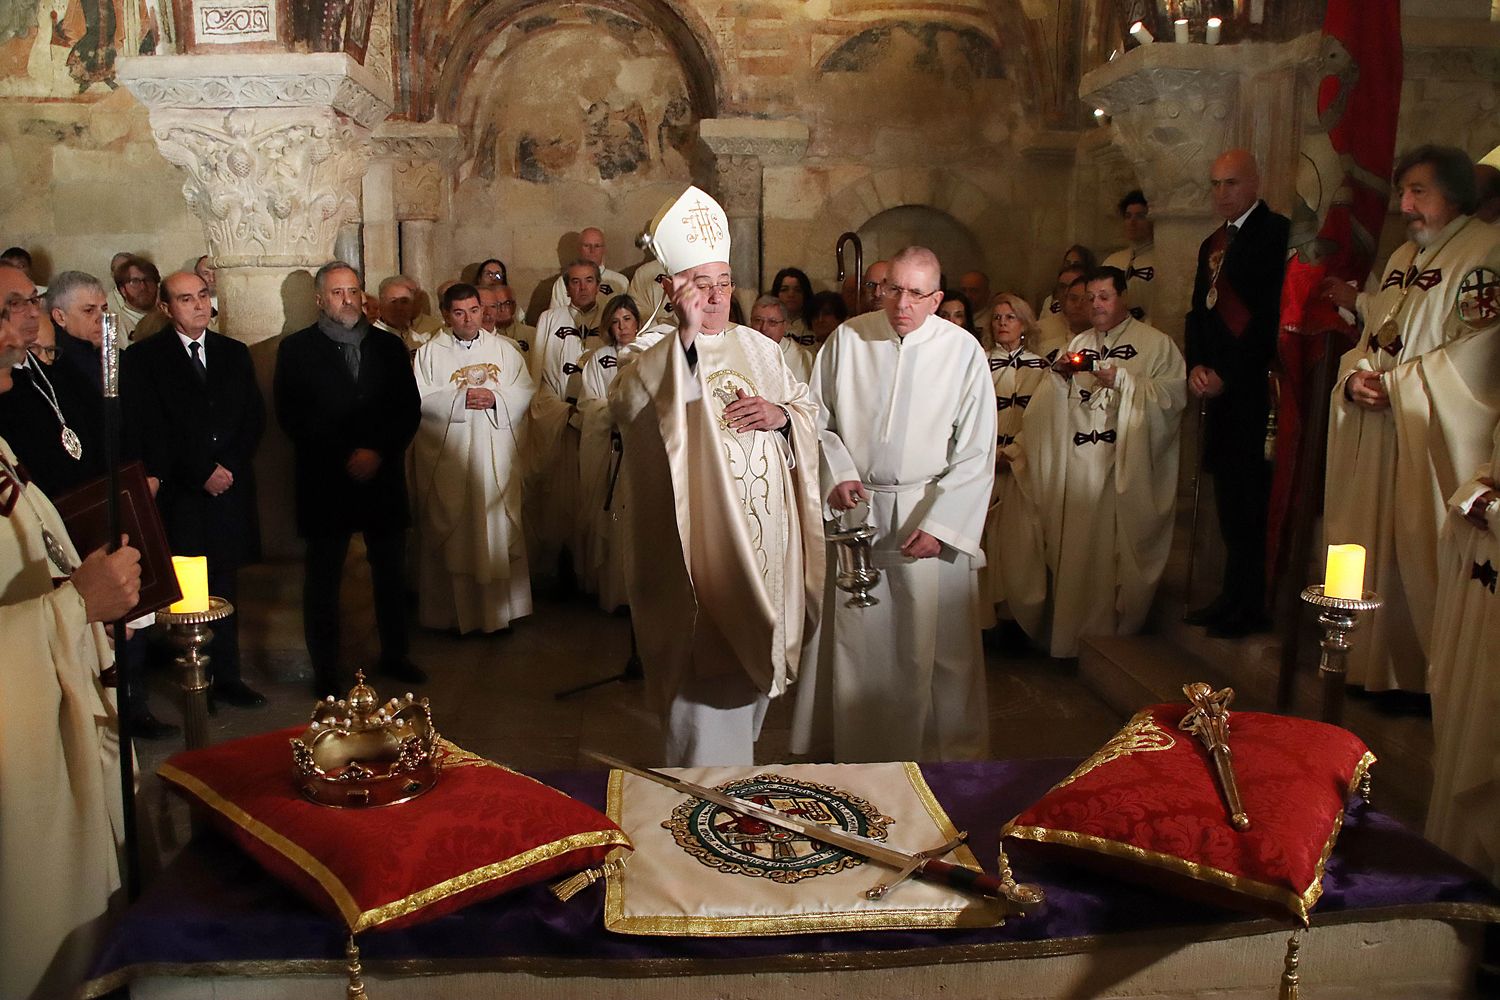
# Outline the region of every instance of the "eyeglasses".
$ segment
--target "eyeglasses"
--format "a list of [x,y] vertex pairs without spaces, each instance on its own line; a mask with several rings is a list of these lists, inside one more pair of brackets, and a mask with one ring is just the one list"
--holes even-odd
[[38,344],[33,344],[30,348],[30,352],[39,359],[50,364],[58,356],[58,348],[54,346],[46,346]]
[[127,279],[121,284],[129,286],[153,284],[158,284],[157,280],[147,277],[132,277]]
[[893,298],[899,301],[907,296],[918,301],[939,293],[935,291],[923,292],[887,283],[882,285],[881,295]]
[[44,298],[39,294],[34,294],[29,297],[13,296],[7,299],[4,304],[6,310],[24,306],[34,308],[40,308]]
[[734,286],[732,280],[722,280],[716,283],[705,279],[693,281],[693,287],[706,294],[711,294],[716,290],[720,296],[726,296],[730,294]]

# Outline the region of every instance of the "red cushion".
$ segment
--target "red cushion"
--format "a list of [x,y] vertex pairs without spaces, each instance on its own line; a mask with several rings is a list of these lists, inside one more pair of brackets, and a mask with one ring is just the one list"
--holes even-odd
[[1304,921],[1321,894],[1323,870],[1341,828],[1346,801],[1375,758],[1353,733],[1325,723],[1265,713],[1233,712],[1229,740],[1237,783],[1251,826],[1243,833],[1232,826],[1207,748],[1197,737],[1176,728],[1190,706],[1168,703],[1145,709],[1067,778],[1007,825],[1001,835],[1053,845],[1076,860],[1108,861],[1109,871],[1242,908],[1290,912]]
[[174,755],[160,767],[158,774],[191,801],[206,808],[214,824],[270,871],[319,907],[343,919],[352,932],[419,923],[504,892],[598,864],[613,847],[630,845],[625,835],[602,813],[537,781],[466,752],[445,741],[440,744],[441,777],[430,791],[407,803],[368,809],[337,809],[302,799],[294,784],[289,740],[305,731],[299,726]]

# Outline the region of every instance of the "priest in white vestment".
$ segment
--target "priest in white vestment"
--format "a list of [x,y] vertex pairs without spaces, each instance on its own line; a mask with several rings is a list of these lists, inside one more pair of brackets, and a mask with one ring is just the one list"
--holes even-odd
[[755,300],[752,306],[749,326],[776,344],[789,368],[798,379],[805,383],[810,381],[814,353],[788,335],[789,325],[787,310],[784,303],[776,296],[764,295]]
[[753,764],[754,747],[770,698],[782,695],[798,675],[803,640],[817,622],[824,564],[818,495],[815,407],[806,387],[788,370],[776,346],[753,330],[730,323],[729,226],[721,207],[704,192],[692,186],[658,214],[650,232],[652,249],[673,277],[671,295],[680,325],[676,331],[643,334],[621,357],[621,367],[609,389],[610,409],[622,432],[629,491],[626,503],[631,556],[627,573],[634,622],[649,690],[662,715],[665,741],[661,763],[677,766]]
[[532,602],[523,527],[521,453],[527,430],[527,414],[535,388],[523,355],[511,341],[481,330],[483,308],[475,287],[461,283],[447,288],[441,301],[448,327],[418,349],[412,364],[421,400],[421,421],[413,445],[413,493],[420,530],[419,579],[419,620],[424,627],[488,633],[506,629],[512,620],[532,613]]
[[1153,322],[1154,291],[1162,285],[1157,276],[1154,249],[1154,225],[1149,216],[1149,204],[1143,193],[1138,189],[1128,192],[1117,205],[1128,245],[1105,258],[1103,264],[1117,268],[1127,275],[1127,295],[1133,317],[1149,323]]
[[586,577],[596,582],[599,608],[609,613],[629,603],[625,574],[628,534],[624,529],[626,487],[623,478],[621,438],[608,407],[608,389],[619,369],[619,351],[632,345],[638,337],[641,317],[637,304],[630,295],[619,295],[607,302],[603,314],[603,343],[581,356],[578,363],[581,369],[578,408],[580,423],[579,465],[581,507],[586,527],[580,559]]
[[641,264],[630,279],[629,292],[641,315],[641,329],[645,330],[659,323],[675,324],[673,308],[667,296],[666,288],[670,281],[659,261],[652,259]]
[[1060,273],[1058,280],[1060,309],[1056,312],[1042,315],[1037,324],[1037,335],[1028,345],[1033,352],[1051,361],[1075,337],[1091,328],[1089,304],[1084,280],[1085,272],[1079,269],[1070,269]]
[[[629,281],[623,274],[605,266],[606,241],[603,232],[595,227],[587,227],[580,232],[578,248],[578,260],[595,264],[599,282],[598,293],[606,300],[616,295],[628,293]],[[549,309],[565,308],[574,299],[568,280],[569,265],[554,282],[550,298]]]
[[989,335],[994,345],[987,356],[996,398],[996,446],[995,481],[984,533],[985,566],[981,571],[981,622],[986,628],[1008,620],[1032,639],[1042,642],[1047,588],[1047,572],[1041,520],[1027,462],[1023,419],[1039,384],[1047,374],[1048,362],[1028,347],[1038,327],[1028,303],[1012,293],[1000,293],[985,311],[990,315]]
[[535,361],[535,328],[524,323],[518,315],[515,292],[504,282],[485,281],[477,285],[483,310],[481,331],[497,335],[510,339],[525,357],[530,371]]
[[531,561],[545,573],[556,572],[565,584],[580,577],[578,559],[582,538],[582,513],[579,507],[578,460],[579,419],[577,413],[579,357],[598,345],[603,305],[599,266],[582,258],[564,269],[570,298],[564,305],[546,310],[539,319],[531,366],[538,388],[532,404],[531,481],[527,498],[527,514],[535,543]]
[[1469,215],[1475,200],[1472,165],[1460,150],[1425,146],[1403,156],[1395,174],[1409,237],[1378,275],[1379,290],[1356,295],[1348,285],[1329,281],[1322,289],[1341,306],[1357,310],[1365,334],[1341,360],[1339,377],[1331,394],[1324,529],[1327,542],[1363,544],[1367,553],[1366,585],[1383,599],[1348,655],[1348,683],[1370,690],[1427,691],[1426,667],[1435,611],[1438,539],[1447,500],[1467,475],[1489,458],[1489,434],[1500,414],[1500,313],[1495,303],[1500,280],[1500,233]]
[[930,250],[912,246],[893,256],[883,292],[883,310],[850,319],[834,332],[816,358],[812,389],[819,405],[823,492],[832,515],[858,519],[864,511],[876,531],[871,558],[882,577],[871,593],[880,603],[864,608],[849,608],[842,594],[827,587],[815,669],[810,665],[798,692],[793,731],[793,752],[832,756],[836,761],[941,760],[986,757],[989,747],[978,572],[984,564],[982,538],[995,467],[995,395],[984,351],[969,332],[934,315],[942,297],[939,261]]
[[[1169,337],[1129,315],[1124,273],[1104,266],[1089,274],[1086,283],[1093,329],[1072,339],[1036,390],[1024,420],[1031,476],[1044,517],[1044,539],[1052,582],[1051,655],[1064,658],[1077,656],[1081,636],[1135,633],[1144,623],[1170,552],[1177,483],[1180,420],[1186,398],[1185,359]],[[1093,371],[1074,371],[1081,362]]]
[[[117,718],[113,692],[102,685],[100,675],[114,660],[100,622],[117,620],[135,605],[139,591],[139,553],[127,546],[108,556],[101,550],[81,561],[55,508],[19,467],[10,446],[0,439],[0,645],[5,651],[0,677],[0,859],[0,996],[25,1000],[69,996],[84,975],[100,941],[104,919],[121,886],[119,851],[123,838]],[[0,394],[12,390],[11,370],[25,358],[21,324],[37,322],[40,310],[17,293],[22,271],[0,267],[0,292],[6,307],[0,315]]]
[[1426,828],[1426,837],[1481,872],[1493,882],[1500,883],[1500,724],[1500,674],[1494,667],[1500,645],[1500,494],[1496,490],[1496,475],[1500,470],[1500,428],[1498,424],[1490,458],[1450,498],[1439,551],[1439,577],[1428,680],[1432,697],[1434,749],[1434,781]]

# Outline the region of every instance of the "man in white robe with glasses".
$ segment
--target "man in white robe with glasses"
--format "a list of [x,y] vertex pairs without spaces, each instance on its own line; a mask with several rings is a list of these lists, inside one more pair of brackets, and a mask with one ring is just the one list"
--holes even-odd
[[672,278],[669,292],[679,326],[645,333],[619,354],[620,368],[608,391],[610,409],[622,433],[630,559],[626,568],[627,586],[649,694],[662,716],[665,746],[660,763],[668,766],[749,765],[770,698],[780,696],[797,677],[804,636],[813,630],[819,609],[824,549],[818,498],[816,408],[806,386],[788,369],[776,344],[753,330],[730,322],[729,226],[722,208],[704,192],[692,186],[660,212],[649,229],[650,247]]
[[849,608],[844,595],[827,587],[815,669],[810,661],[798,690],[792,751],[842,761],[974,759],[989,754],[987,704],[980,624],[978,570],[983,566],[982,535],[993,483],[996,442],[994,390],[985,353],[972,334],[934,315],[941,299],[939,260],[929,249],[911,246],[892,258],[882,288],[882,309],[845,321],[826,341],[815,362],[811,391],[818,402],[823,492],[829,513],[850,528],[867,519],[875,528],[872,560],[882,577],[871,593],[879,604]]

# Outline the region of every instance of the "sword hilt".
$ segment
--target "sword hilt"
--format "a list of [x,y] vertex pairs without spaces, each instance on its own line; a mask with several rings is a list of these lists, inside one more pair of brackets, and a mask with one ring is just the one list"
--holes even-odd
[[1043,902],[1043,895],[1036,887],[1026,884],[1009,884],[982,872],[936,859],[930,859],[914,872],[915,876],[925,881],[942,884],[954,889],[998,900],[1009,904],[1013,909],[1023,913]]

